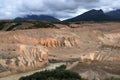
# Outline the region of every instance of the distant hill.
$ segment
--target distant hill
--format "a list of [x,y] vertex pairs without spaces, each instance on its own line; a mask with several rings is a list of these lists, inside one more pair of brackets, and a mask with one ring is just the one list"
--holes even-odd
[[60,21],[60,20],[51,16],[47,15],[28,15],[24,17],[18,17],[13,20],[19,21],[28,20],[34,20],[47,21]]
[[120,19],[120,9],[119,9],[105,13],[108,15],[115,18]]
[[73,22],[86,21],[96,21],[98,22],[101,21],[99,22],[104,21],[116,21],[117,19],[108,15],[101,10],[95,10],[93,9],[89,11],[75,17],[70,19],[65,20],[65,22]]

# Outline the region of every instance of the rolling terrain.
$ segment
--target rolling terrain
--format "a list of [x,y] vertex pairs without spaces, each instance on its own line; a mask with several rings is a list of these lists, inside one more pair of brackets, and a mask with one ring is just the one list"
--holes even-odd
[[[112,77],[112,76],[116,77],[120,77],[120,67],[119,69],[120,63],[120,41],[119,43],[120,37],[120,23],[118,22],[108,22],[98,23],[90,22],[66,23],[62,23],[56,22],[52,23],[48,22],[39,22],[33,21],[21,22],[17,25],[13,27],[13,24],[17,24],[19,22],[11,22],[13,21],[6,22],[4,21],[0,23],[3,27],[0,26],[1,31],[0,32],[0,77],[15,73],[24,72],[28,71],[29,70],[34,70],[45,66],[48,62],[50,63],[67,62],[68,68],[79,73],[81,76],[90,80],[93,79],[99,80],[105,78]],[[75,63],[77,61],[78,63],[74,65],[74,61]]]

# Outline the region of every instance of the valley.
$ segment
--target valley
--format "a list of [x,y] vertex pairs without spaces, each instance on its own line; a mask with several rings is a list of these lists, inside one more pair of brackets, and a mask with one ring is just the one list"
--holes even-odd
[[3,21],[1,22],[4,27],[0,27],[0,77],[2,77],[19,73],[23,73],[29,71],[43,68],[49,63],[53,63],[57,64],[58,63],[63,62],[67,64],[67,69],[68,69],[72,70],[78,73],[84,78],[90,80],[94,79],[98,80],[102,80],[109,77],[120,77],[120,67],[119,69],[120,63],[120,23],[118,22],[103,22],[99,23],[93,22],[77,22],[73,23],[51,22],[28,21],[24,21],[17,23],[19,22],[9,21]]

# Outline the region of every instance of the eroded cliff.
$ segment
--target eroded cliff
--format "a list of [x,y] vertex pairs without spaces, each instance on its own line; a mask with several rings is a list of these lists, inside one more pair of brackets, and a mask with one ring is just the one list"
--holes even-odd
[[14,45],[10,44],[9,45],[1,44],[2,47],[0,49],[1,49],[0,54],[0,77],[1,77],[11,74],[21,72],[23,72],[36,69],[40,68],[44,66],[48,63],[48,52],[46,48],[42,46],[38,45],[28,45],[18,44]]

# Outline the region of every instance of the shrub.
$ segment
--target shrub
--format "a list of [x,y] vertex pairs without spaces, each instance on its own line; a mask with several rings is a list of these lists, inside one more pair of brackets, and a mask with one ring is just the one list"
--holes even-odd
[[17,23],[16,23],[8,28],[7,31],[11,31],[12,30],[16,27],[20,25],[21,25],[23,24],[19,22]]
[[70,26],[70,22],[53,22],[56,24],[61,24],[65,25]]
[[35,73],[29,76],[23,77],[22,77],[18,80],[83,80],[79,75],[78,73],[73,72],[69,70],[64,69],[66,68],[65,65],[61,65],[63,66],[58,67],[55,69],[51,70],[47,70]]
[[55,26],[55,25],[49,22],[50,23],[44,22],[39,22],[35,24],[34,23],[34,27],[39,28],[54,28]]
[[1,31],[4,26],[5,22],[0,22],[0,29]]

